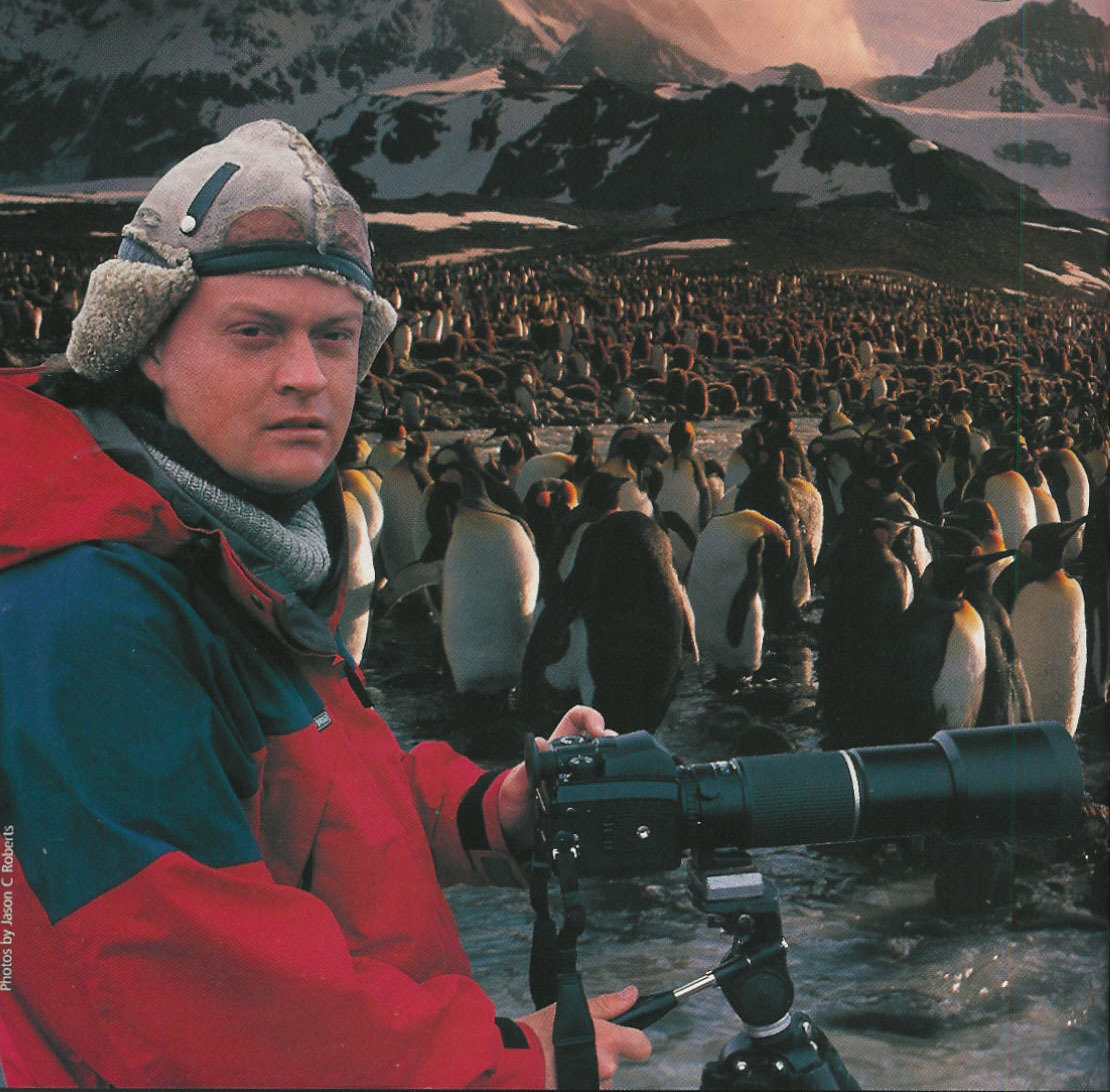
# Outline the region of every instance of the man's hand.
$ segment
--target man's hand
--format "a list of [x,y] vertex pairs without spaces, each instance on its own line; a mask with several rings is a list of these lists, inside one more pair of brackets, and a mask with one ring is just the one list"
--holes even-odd
[[[639,995],[635,986],[627,986],[621,992],[599,995],[589,1000],[589,1010],[593,1019],[600,1088],[611,1088],[613,1078],[622,1060],[643,1061],[651,1055],[651,1044],[643,1031],[614,1024],[609,1022],[632,1007]],[[516,1022],[529,1026],[535,1033],[543,1046],[545,1061],[545,1088],[557,1088],[553,1039],[554,1005],[520,1018]]]
[[[532,826],[531,791],[523,762],[513,768],[502,784],[498,799],[498,815],[507,844],[514,853],[523,853],[532,845]],[[579,705],[572,708],[565,714],[548,740],[536,739],[538,750],[549,750],[551,741],[566,735],[602,736],[618,734],[604,727],[604,719],[599,711],[587,706]]]

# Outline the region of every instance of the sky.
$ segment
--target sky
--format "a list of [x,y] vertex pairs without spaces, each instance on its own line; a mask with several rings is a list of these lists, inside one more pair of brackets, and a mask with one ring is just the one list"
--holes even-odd
[[[717,25],[734,51],[733,71],[756,71],[767,66],[801,62],[817,69],[826,81],[847,84],[867,75],[920,74],[931,65],[937,55],[969,37],[984,23],[1019,10],[1025,0],[695,0]],[[1079,0],[1084,8],[1110,24],[1110,0]]]

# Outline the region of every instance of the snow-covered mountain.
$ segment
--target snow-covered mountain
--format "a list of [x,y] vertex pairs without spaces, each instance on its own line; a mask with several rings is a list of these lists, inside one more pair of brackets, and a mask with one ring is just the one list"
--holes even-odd
[[937,56],[932,66],[919,76],[887,76],[857,87],[866,96],[894,104],[907,103],[926,109],[1020,113],[1082,113],[1106,115],[1110,108],[1110,26],[1071,0],[1052,0],[1048,3],[1028,2],[1017,11],[986,23],[971,37]]
[[713,24],[680,0],[488,0],[6,0],[0,7],[0,84],[5,90],[5,123],[0,129],[0,176],[5,180],[52,180],[156,172],[194,146],[254,117],[278,114],[302,128],[366,94],[401,86],[460,78],[511,61],[542,71],[552,65],[618,77],[634,71],[645,84],[722,78],[726,76],[673,43],[686,41],[707,54],[723,48]]
[[[903,210],[988,211],[1017,209],[1019,187],[967,156],[929,143],[844,90],[801,91],[784,83],[748,90],[732,82],[715,88],[648,90],[598,78],[583,86],[519,95],[488,91],[463,91],[448,95],[427,92],[406,97],[372,96],[350,111],[327,118],[310,134],[329,159],[369,197],[391,199],[422,194],[475,193],[488,198],[566,202],[618,209],[668,208],[690,214],[718,214],[742,208],[785,208],[835,202],[863,202]],[[1030,208],[1043,204],[1033,192],[1020,194]]]
[[[0,8],[0,85],[6,89],[4,123],[0,127],[0,185],[14,186],[155,175],[183,154],[257,116],[280,116],[308,132],[362,196],[395,199],[454,193],[501,199],[555,199],[609,207],[726,210],[862,201],[904,209],[1007,209],[1038,200],[1018,183],[1035,185],[1062,207],[1102,216],[1110,211],[1092,195],[1092,179],[1110,177],[1110,133],[1105,109],[1075,106],[1075,116],[992,114],[992,118],[1025,118],[1025,132],[1010,132],[919,98],[911,103],[866,102],[847,91],[824,88],[819,73],[799,65],[728,75],[702,59],[724,54],[716,28],[685,0],[7,0]],[[950,92],[998,62],[994,51],[971,46],[1002,18],[936,61]],[[1047,5],[1064,28],[1058,50],[1043,33],[1039,56],[1071,56],[1076,6],[1067,0]],[[1070,61],[1061,83],[1100,104],[1106,66],[1092,82]]]
[[1053,0],[1049,3],[1027,3],[1017,11],[986,23],[970,38],[938,56],[922,76],[890,76],[855,88],[871,106],[928,140],[966,154],[1035,189],[1053,205],[1099,219],[1110,219],[1110,26],[1070,0]]

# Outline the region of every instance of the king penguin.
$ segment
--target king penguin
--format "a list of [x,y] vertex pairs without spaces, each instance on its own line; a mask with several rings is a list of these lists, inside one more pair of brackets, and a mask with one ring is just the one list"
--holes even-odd
[[992,590],[1009,611],[1014,641],[1028,680],[1034,720],[1058,721],[1074,736],[1078,723],[1084,689],[1087,649],[1084,595],[1078,583],[1064,572],[1064,552],[1068,542],[1084,522],[1086,517],[1068,522],[1041,524],[1031,529],[1019,547],[1014,562],[997,577]]
[[[1038,461],[1053,497],[1056,501],[1060,519],[1064,523],[1087,515],[1090,503],[1090,480],[1088,472],[1082,461],[1072,450],[1070,436],[1061,432],[1049,438],[1048,446],[1040,455]],[[1084,531],[1080,528],[1066,546],[1064,560],[1069,563],[1077,559],[1081,551]]]
[[[949,583],[948,593],[953,599],[958,595],[975,610],[983,627],[985,661],[981,699],[972,723],[976,726],[1028,723],[1033,719],[1028,683],[1014,641],[1008,614],[991,589],[996,568],[1014,555],[1013,550],[983,551],[978,535],[963,527],[947,524],[942,527],[931,527],[930,532],[938,541],[937,559],[927,572],[918,589],[918,598],[937,595],[945,581]],[[950,639],[948,659],[952,666],[948,673],[950,694],[957,675],[956,666],[951,657],[957,648]],[[922,659],[915,653],[910,655],[908,671],[920,671]],[[961,615],[954,610],[952,638],[956,637]],[[963,727],[968,725],[952,723],[937,727]],[[970,628],[965,624],[961,629],[965,639]],[[907,625],[910,621],[913,610],[907,612]]]
[[370,615],[376,579],[372,546],[363,508],[355,494],[344,489],[342,493],[347,527],[348,549],[346,582],[343,605],[338,626],[339,635],[354,661],[360,664],[369,637]]
[[951,555],[936,556],[918,584],[912,603],[899,619],[892,636],[896,651],[894,677],[898,714],[891,719],[889,743],[923,743],[938,730],[962,729],[974,726],[982,702],[986,672],[986,637],[981,617],[964,595],[970,569],[980,565],[984,570],[995,558],[990,555]]
[[[687,597],[674,570],[669,541],[663,528],[652,518],[640,512],[616,510],[585,526],[570,572],[562,586],[558,602],[544,606],[545,648],[563,650],[558,661],[530,649],[526,671],[538,672],[547,685],[559,691],[576,693],[579,699],[601,711],[608,727],[619,732],[658,729],[674,695],[686,642],[696,651],[693,616]],[[565,636],[557,645],[551,638],[557,630]]]
[[964,496],[970,498],[982,498],[990,504],[998,518],[1006,548],[1013,549],[1019,547],[1028,531],[1037,524],[1036,505],[1032,490],[1024,477],[1013,467],[1020,462],[1020,452],[1016,456],[1014,448],[996,447],[985,452],[975,473],[965,489]]
[[702,532],[693,555],[686,582],[695,621],[695,632],[703,669],[714,669],[721,682],[731,683],[734,678],[751,675],[761,667],[764,633],[764,569],[782,571],[790,548],[786,534],[778,524],[754,510],[744,510],[712,518]]
[[429,442],[425,434],[418,432],[406,437],[404,459],[388,468],[383,475],[380,494],[383,510],[383,521],[380,543],[380,556],[387,579],[393,577],[420,555],[415,538],[424,517],[424,492],[431,480],[428,468]]
[[539,563],[530,529],[524,520],[490,501],[482,476],[473,467],[461,465],[449,473],[458,474],[462,490],[443,561],[441,627],[444,650],[457,693],[505,694],[519,684],[522,661],[532,628],[539,585]]
[[405,454],[406,429],[400,417],[386,417],[382,422],[379,442],[372,448],[364,463],[366,468],[376,473],[380,479],[390,467],[401,461]]
[[371,481],[367,474],[356,468],[341,469],[342,488],[357,500],[364,513],[371,550],[376,550],[384,521],[384,510],[378,490]]
[[895,553],[903,553],[897,541],[905,537],[909,524],[878,518],[845,529],[845,539],[833,556],[818,637],[818,706],[825,732],[825,745],[836,748],[889,743],[891,719],[897,711],[892,695],[895,649],[893,636],[899,619],[914,598],[913,580],[909,566]]
[[810,570],[807,560],[807,550],[795,497],[783,474],[784,454],[781,448],[764,448],[760,453],[758,464],[737,490],[734,510],[754,509],[779,525],[787,536],[790,546],[787,564],[793,594],[789,602],[775,605],[768,603],[767,625],[772,633],[793,632],[801,626],[800,608],[811,596]]
[[680,419],[669,429],[668,444],[671,454],[660,467],[660,485],[654,499],[657,512],[669,535],[674,561],[680,580],[685,579],[698,538],[712,511],[712,498],[702,459],[695,449],[695,430],[692,422]]
[[606,458],[597,469],[626,479],[621,489],[618,505],[621,510],[637,511],[653,517],[655,510],[650,479],[658,473],[658,467],[666,457],[666,449],[657,436],[631,425],[626,425],[617,429],[612,436]]

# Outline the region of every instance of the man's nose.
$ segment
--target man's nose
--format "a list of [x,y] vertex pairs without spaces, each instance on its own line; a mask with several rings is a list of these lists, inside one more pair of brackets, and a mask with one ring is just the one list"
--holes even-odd
[[282,348],[282,353],[275,377],[277,386],[281,389],[297,390],[307,393],[314,393],[326,387],[327,378],[320,365],[312,339],[307,332],[296,332],[289,336]]

